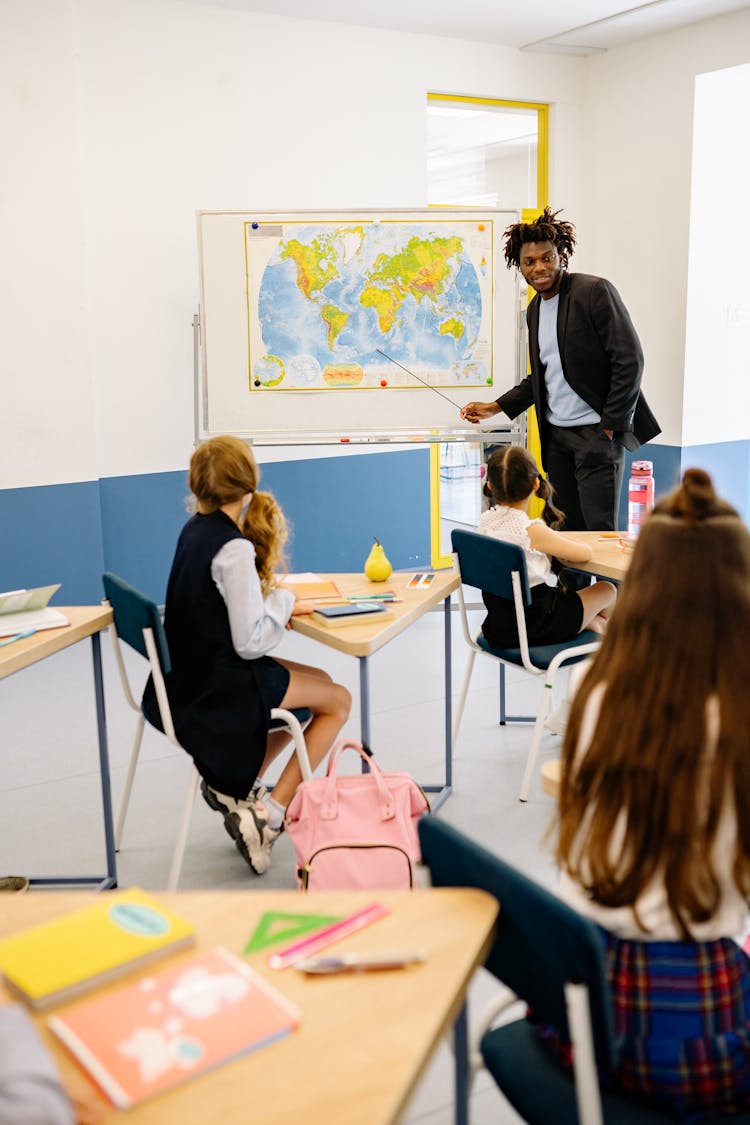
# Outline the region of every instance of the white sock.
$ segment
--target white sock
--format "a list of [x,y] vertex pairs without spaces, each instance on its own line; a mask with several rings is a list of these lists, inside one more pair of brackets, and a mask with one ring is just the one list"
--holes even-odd
[[272,795],[267,795],[264,799],[264,803],[268,811],[268,821],[269,827],[276,829],[280,828],[283,823],[286,811],[285,807],[273,799]]

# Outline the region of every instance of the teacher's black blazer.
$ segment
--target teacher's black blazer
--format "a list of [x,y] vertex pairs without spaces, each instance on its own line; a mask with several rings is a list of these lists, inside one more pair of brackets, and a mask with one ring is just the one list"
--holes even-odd
[[[616,288],[606,279],[586,274],[564,273],[559,293],[557,335],[564,376],[575,392],[601,416],[600,428],[613,430],[616,440],[629,450],[634,450],[660,433],[661,429],[640,390],[643,367],[643,352],[629,314]],[[530,375],[496,400],[500,408],[512,419],[532,405],[536,405],[543,461],[551,427],[546,419],[547,400],[543,365],[540,359],[538,337],[540,296],[536,294],[527,309]]]

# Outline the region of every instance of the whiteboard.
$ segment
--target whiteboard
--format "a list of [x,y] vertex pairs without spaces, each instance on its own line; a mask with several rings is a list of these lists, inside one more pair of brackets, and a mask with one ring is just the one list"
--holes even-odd
[[199,437],[230,431],[256,438],[300,441],[319,435],[335,440],[359,434],[477,434],[459,419],[459,408],[474,399],[491,401],[517,382],[526,362],[520,356],[521,297],[515,272],[507,270],[502,252],[502,232],[520,216],[509,210],[427,208],[377,211],[199,211],[197,217],[200,278],[200,354],[196,369]]

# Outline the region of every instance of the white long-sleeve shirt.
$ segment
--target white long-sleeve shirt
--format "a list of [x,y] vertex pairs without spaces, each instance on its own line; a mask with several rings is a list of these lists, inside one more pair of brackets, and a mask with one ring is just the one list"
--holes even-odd
[[214,557],[211,564],[212,577],[227,606],[232,640],[236,653],[246,659],[256,659],[268,653],[281,642],[295,602],[295,595],[287,589],[276,587],[264,597],[255,562],[255,548],[248,539],[236,538],[224,544]]
[[51,1056],[39,1036],[33,1023],[20,1005],[12,1004],[0,1007],[0,1125],[74,1125],[74,1114],[72,1106],[61,1084],[60,1077]]

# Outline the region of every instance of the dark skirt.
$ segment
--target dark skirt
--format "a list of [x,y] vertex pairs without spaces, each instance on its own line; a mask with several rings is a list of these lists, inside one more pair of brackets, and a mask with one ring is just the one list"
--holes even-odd
[[[540,584],[531,589],[532,605],[525,610],[527,635],[529,646],[555,644],[571,640],[580,632],[583,619],[583,603],[576,592]],[[515,607],[511,601],[484,592],[482,596],[488,612],[482,627],[482,631],[489,644],[495,648],[516,648],[519,644]]]
[[[280,705],[288,688],[290,674],[287,668],[268,655],[254,660],[244,660],[235,654],[217,660],[207,682],[194,689],[188,686],[175,670],[165,678],[176,734],[181,746],[192,756],[201,775],[212,788],[238,799],[246,798],[259,773],[266,752],[271,709]],[[153,684],[150,676],[144,694],[142,706],[148,722],[162,730]]]
[[[608,973],[613,998],[614,1030],[618,1059],[615,1081],[621,1091],[659,1108],[683,1122],[699,1122],[705,1117],[727,1116],[750,1107],[750,960],[737,943],[728,938],[705,942],[632,941],[618,938],[602,929],[606,945]],[[569,1051],[550,1028],[538,1029],[563,1065],[569,1065]]]

